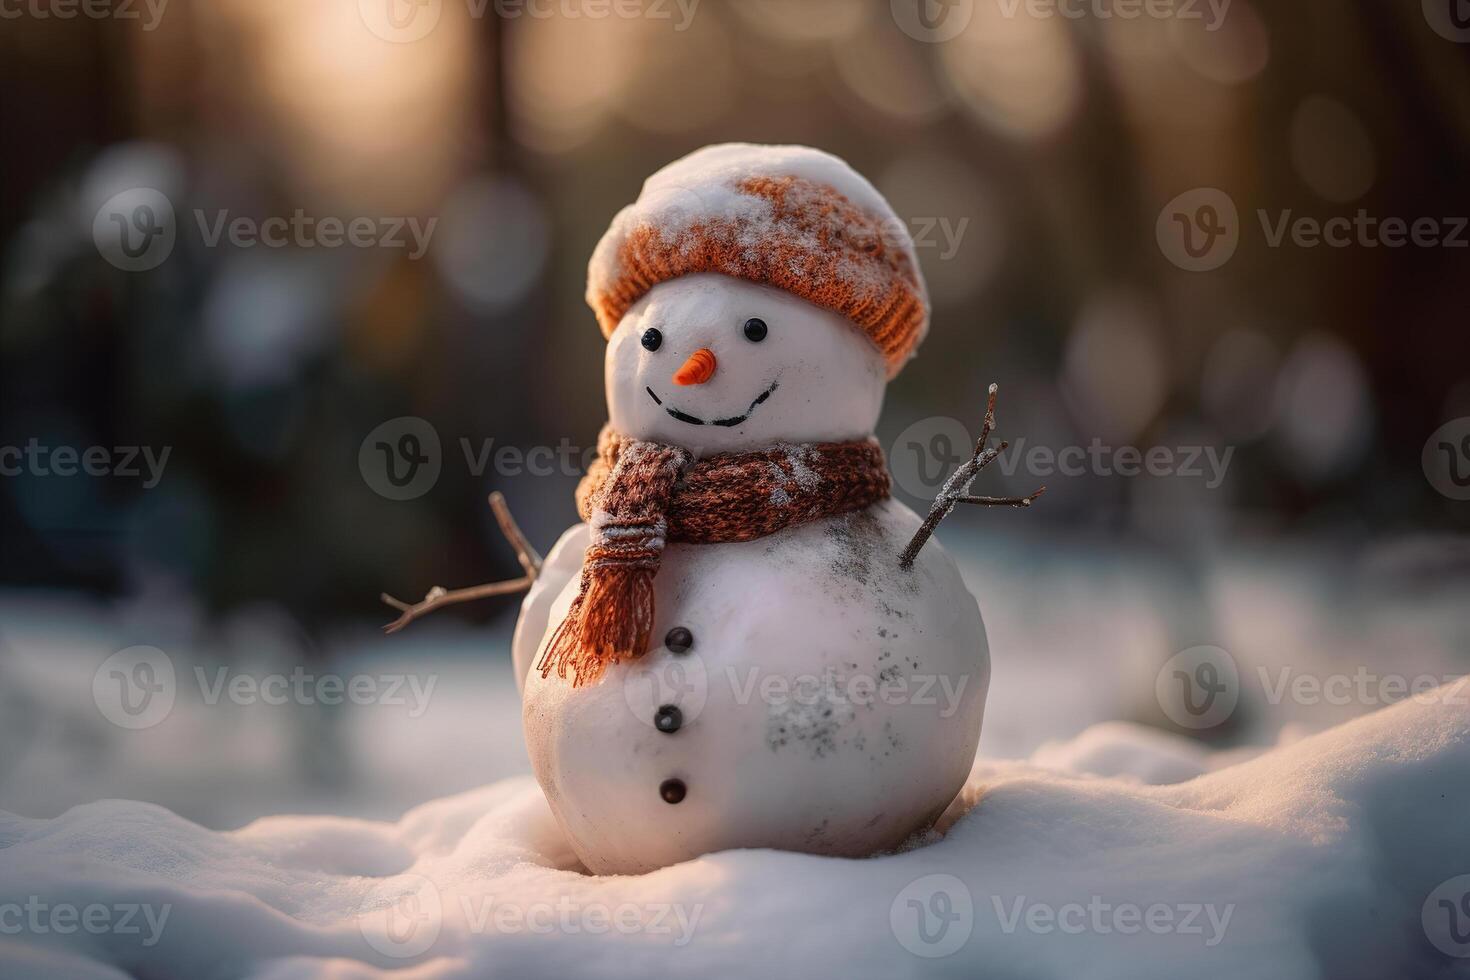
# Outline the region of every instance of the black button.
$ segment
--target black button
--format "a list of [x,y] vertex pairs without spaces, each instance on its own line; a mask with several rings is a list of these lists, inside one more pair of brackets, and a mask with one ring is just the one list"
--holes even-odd
[[662,733],[674,733],[682,727],[682,711],[675,705],[663,705],[657,711],[654,718],[655,727]]
[[757,343],[763,340],[767,335],[768,331],[767,324],[760,318],[752,317],[745,322],[743,331],[747,339]]
[[687,790],[685,783],[681,780],[676,778],[672,778],[664,781],[659,788],[660,796],[666,803],[677,804],[685,798]]
[[684,627],[674,627],[665,636],[665,646],[671,653],[680,654],[687,652],[693,645],[694,639],[691,631]]
[[641,341],[643,347],[650,351],[656,351],[661,345],[663,337],[660,331],[655,328],[649,328],[642,334]]

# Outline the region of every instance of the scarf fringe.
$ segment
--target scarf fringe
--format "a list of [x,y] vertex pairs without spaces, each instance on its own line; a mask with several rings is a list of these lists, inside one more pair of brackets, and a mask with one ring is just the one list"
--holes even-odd
[[647,565],[608,564],[600,568],[584,567],[580,592],[574,600],[567,616],[549,642],[537,666],[544,679],[553,669],[563,680],[571,670],[573,688],[596,683],[610,666],[642,656],[649,647],[655,614],[654,567]]

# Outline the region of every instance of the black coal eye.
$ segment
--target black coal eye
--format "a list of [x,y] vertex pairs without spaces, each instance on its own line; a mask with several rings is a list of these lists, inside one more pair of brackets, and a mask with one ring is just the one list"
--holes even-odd
[[642,334],[641,341],[643,347],[650,351],[656,351],[661,345],[663,337],[660,331],[655,328],[649,328]]
[[766,338],[768,330],[767,325],[762,319],[753,317],[746,321],[743,328],[745,337],[752,342],[759,342]]

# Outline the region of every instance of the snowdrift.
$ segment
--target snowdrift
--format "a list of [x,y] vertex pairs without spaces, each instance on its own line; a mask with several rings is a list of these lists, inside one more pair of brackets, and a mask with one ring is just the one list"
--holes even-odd
[[638,877],[593,877],[580,872],[533,781],[524,776],[421,806],[395,824],[326,817],[271,817],[233,832],[212,832],[150,804],[108,801],[77,807],[50,821],[0,814],[0,973],[8,977],[375,977],[637,977],[941,976],[1003,978],[1356,978],[1462,976],[1470,968],[1470,798],[1470,681],[1465,680],[1223,769],[1192,743],[1116,723],[1090,729],[1071,743],[1045,746],[1028,763],[982,760],[937,830],[901,853],[854,861],[765,851],[728,851]]

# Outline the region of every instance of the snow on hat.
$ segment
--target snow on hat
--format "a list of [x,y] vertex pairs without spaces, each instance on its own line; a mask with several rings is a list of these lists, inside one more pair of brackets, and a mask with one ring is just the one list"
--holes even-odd
[[926,334],[929,320],[928,296],[908,229],[874,187],[840,158],[809,147],[732,143],[704,147],[668,165],[648,178],[637,201],[619,212],[598,244],[589,263],[586,298],[597,317],[604,336],[609,337],[627,310],[657,284],[690,273],[717,272],[780,288],[847,317],[873,341],[887,360],[889,378],[896,374]]

